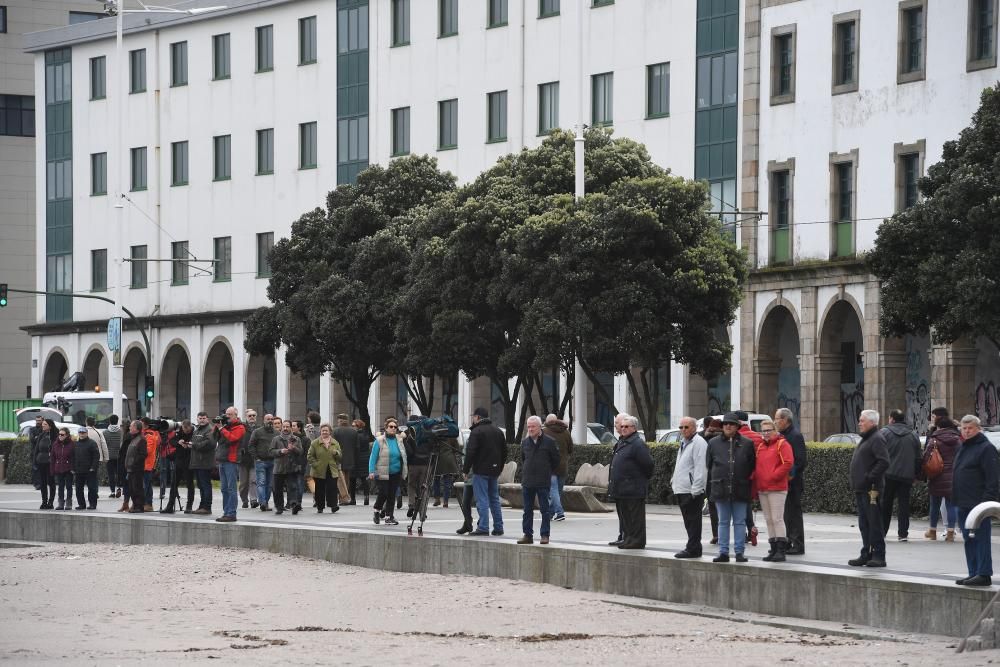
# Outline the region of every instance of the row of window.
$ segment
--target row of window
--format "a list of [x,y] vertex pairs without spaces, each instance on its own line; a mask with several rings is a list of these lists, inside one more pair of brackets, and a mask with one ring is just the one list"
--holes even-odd
[[[404,46],[410,44],[410,0],[392,0],[391,22],[392,26],[392,46]],[[438,0],[438,37],[450,37],[458,34],[458,0]],[[487,28],[501,27],[508,25],[508,0],[486,0]],[[561,8],[561,0],[538,0],[538,19],[560,16]],[[600,7],[613,5],[615,0],[592,0],[591,7]]]
[[[189,285],[192,266],[197,271],[202,270],[198,258],[189,251],[189,241],[176,241],[171,244],[171,274],[170,285],[175,286]],[[232,236],[213,238],[213,257],[211,273],[214,282],[226,282],[232,279]],[[148,245],[136,245],[130,247],[130,288],[141,289],[148,287]],[[271,277],[270,254],[274,244],[274,232],[256,234],[256,278],[267,278]],[[108,249],[96,249],[91,251],[91,292],[102,292],[107,290]]]
[[[856,251],[855,224],[857,220],[856,205],[857,176],[859,151],[855,149],[847,153],[830,155],[830,214],[829,223],[806,222],[802,224],[830,224],[830,258],[852,257]],[[793,158],[783,162],[768,162],[769,190],[770,262],[774,264],[791,263],[793,256],[791,229],[793,225],[795,160]],[[899,212],[916,204],[919,198],[918,181],[924,169],[925,141],[921,140],[912,144],[897,143],[894,147],[895,212]]]
[[[923,80],[926,72],[927,0],[902,0],[898,6],[898,19],[897,84]],[[833,16],[832,95],[857,91],[859,86],[860,10]],[[996,66],[996,16],[998,0],[968,0],[967,71],[971,71]],[[772,106],[795,101],[796,55],[796,24],[775,27],[771,33],[771,78],[770,99]]]
[[17,95],[0,95],[0,136],[12,136],[31,137],[35,136],[35,105],[33,96]]

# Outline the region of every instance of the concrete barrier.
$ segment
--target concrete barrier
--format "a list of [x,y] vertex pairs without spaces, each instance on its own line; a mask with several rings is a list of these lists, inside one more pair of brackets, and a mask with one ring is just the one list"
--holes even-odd
[[518,546],[511,540],[454,538],[441,536],[414,537],[377,530],[314,527],[246,521],[230,524],[151,516],[118,516],[32,511],[0,510],[0,539],[68,543],[101,543],[207,545],[264,550],[382,570],[453,575],[488,576],[554,585],[579,590],[714,607],[770,615],[810,619],[936,635],[963,636],[991,598],[995,590],[959,587],[936,580],[856,570],[754,562],[746,564],[714,564],[706,560],[678,560],[658,554],[620,551],[576,545]]

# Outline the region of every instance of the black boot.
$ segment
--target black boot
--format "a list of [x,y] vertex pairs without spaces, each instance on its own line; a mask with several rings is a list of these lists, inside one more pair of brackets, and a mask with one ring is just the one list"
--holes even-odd
[[768,554],[761,559],[767,562],[771,562],[775,560],[775,556],[777,552],[777,542],[776,538],[769,538],[769,549]]
[[776,550],[771,560],[773,562],[785,562],[786,560],[785,553],[788,547],[788,541],[784,538],[776,538]]

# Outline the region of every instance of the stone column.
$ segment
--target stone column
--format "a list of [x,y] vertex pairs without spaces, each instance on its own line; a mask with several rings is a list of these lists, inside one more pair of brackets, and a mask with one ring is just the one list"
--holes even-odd
[[799,428],[807,441],[819,439],[819,397],[818,393],[819,377],[816,365],[817,308],[816,304],[817,290],[815,286],[801,288],[800,294],[801,303],[799,314],[799,354],[798,359],[800,371],[800,405]]
[[931,397],[932,407],[944,406],[949,410],[953,418],[957,420],[966,414],[975,414],[975,369],[978,352],[968,341],[962,340],[950,345],[931,345]]
[[289,382],[291,373],[286,363],[285,356],[285,347],[279,347],[275,352],[276,380],[275,414],[283,418],[287,418],[290,410],[289,391]]
[[781,365],[781,358],[755,358],[754,363],[754,399],[753,408],[766,414],[773,415],[776,408],[778,389],[779,373]]
[[[878,350],[865,355],[865,389],[866,407],[877,410],[882,417],[882,423],[887,424],[888,414],[892,409],[906,410],[906,382],[907,360],[906,352],[898,350]],[[875,359],[873,366],[869,361]]]
[[813,439],[820,440],[833,433],[841,432],[841,418],[842,414],[840,377],[843,354],[816,354],[814,358],[815,377],[814,394],[815,398]]
[[319,410],[322,423],[333,423],[332,401],[333,393],[332,379],[329,372],[325,372],[320,375],[320,397]]

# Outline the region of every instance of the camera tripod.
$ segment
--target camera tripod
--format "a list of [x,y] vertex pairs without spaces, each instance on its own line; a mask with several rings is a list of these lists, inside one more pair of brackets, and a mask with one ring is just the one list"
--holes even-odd
[[432,449],[427,469],[427,473],[421,483],[414,504],[414,512],[407,530],[408,535],[413,535],[413,527],[419,517],[419,525],[417,528],[417,536],[423,536],[423,525],[426,520],[426,513],[429,491],[435,477],[439,458],[438,447],[434,446]]

